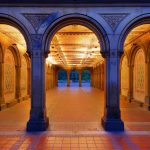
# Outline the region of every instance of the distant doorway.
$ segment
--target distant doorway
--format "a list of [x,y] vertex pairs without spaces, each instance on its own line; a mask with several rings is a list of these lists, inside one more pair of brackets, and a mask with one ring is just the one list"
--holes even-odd
[[67,85],[67,72],[64,70],[62,69],[58,71],[58,87],[66,87]]
[[85,69],[84,71],[83,69],[82,76],[82,87],[90,87],[91,85],[91,74],[89,70]]
[[73,87],[78,87],[79,85],[79,75],[77,70],[72,70],[70,73],[70,86]]

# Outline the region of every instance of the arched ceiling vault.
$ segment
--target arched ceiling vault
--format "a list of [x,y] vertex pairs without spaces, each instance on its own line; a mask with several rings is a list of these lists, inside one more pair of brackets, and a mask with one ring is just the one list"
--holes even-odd
[[61,29],[56,33],[51,42],[50,47],[50,52],[48,60],[55,64],[64,68],[69,68],[80,67],[78,68],[92,67],[103,60],[102,56],[100,55],[100,51],[101,49],[100,44],[95,34],[89,29],[88,28],[81,25],[70,25]]
[[25,39],[21,32],[16,28],[12,26],[5,24],[0,24],[0,41],[7,47],[13,44],[17,45],[18,48],[20,52],[24,54],[26,52],[27,48]]
[[134,45],[132,44],[138,44],[142,42],[143,44],[149,42],[150,40],[150,24],[142,24],[144,25],[140,25],[131,30],[129,34],[127,35],[124,45],[124,49],[127,53],[128,52],[130,51],[132,46]]

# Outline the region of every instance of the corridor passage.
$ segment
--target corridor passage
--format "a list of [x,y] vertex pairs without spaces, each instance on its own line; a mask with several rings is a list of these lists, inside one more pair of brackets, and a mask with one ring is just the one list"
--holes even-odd
[[47,95],[46,99],[47,103],[47,114],[49,118],[50,125],[48,131],[41,133],[25,133],[26,123],[29,117],[30,103],[29,99],[18,104],[0,112],[0,149],[3,150],[28,150],[26,149],[35,150],[77,150],[120,150],[125,149],[142,150],[146,150],[150,149],[149,141],[150,137],[150,112],[136,104],[130,103],[124,100],[121,100],[121,104],[122,118],[125,122],[125,133],[110,133],[104,131],[101,125],[101,117],[103,116],[104,96],[104,92],[94,88],[84,88],[72,87],[68,88],[64,87],[56,88],[47,91]]
[[[101,119],[103,115],[104,109],[104,92],[94,88],[86,87],[81,88],[77,87],[62,87],[58,88],[55,88],[47,91],[46,101],[47,113],[48,118],[49,116],[49,121],[50,125],[48,130],[55,131],[72,131],[75,133],[79,131],[103,131],[101,124]],[[30,100],[25,100],[18,104],[2,111],[0,111],[0,131],[24,131],[26,127],[26,123],[29,117],[30,105]],[[122,99],[121,102],[121,107],[122,119],[125,123],[125,129],[128,131],[150,131],[150,112],[145,109],[138,104],[128,102]]]

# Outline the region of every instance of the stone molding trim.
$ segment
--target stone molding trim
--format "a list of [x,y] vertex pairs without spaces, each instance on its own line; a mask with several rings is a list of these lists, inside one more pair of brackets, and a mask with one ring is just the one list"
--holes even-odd
[[115,13],[111,14],[99,14],[109,25],[113,31],[114,33],[115,31],[119,25],[129,14],[127,13]]

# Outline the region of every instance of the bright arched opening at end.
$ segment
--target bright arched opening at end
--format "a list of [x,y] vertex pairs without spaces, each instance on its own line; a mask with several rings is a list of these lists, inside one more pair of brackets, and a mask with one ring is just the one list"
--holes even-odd
[[90,87],[91,85],[91,74],[89,70],[88,69],[84,69],[86,70],[83,70],[82,75],[82,87]]
[[67,72],[65,70],[61,69],[58,71],[58,84],[57,82],[58,86],[59,87],[66,87],[67,85]]
[[72,70],[70,73],[70,86],[73,87],[78,87],[79,85],[79,74],[77,70]]

